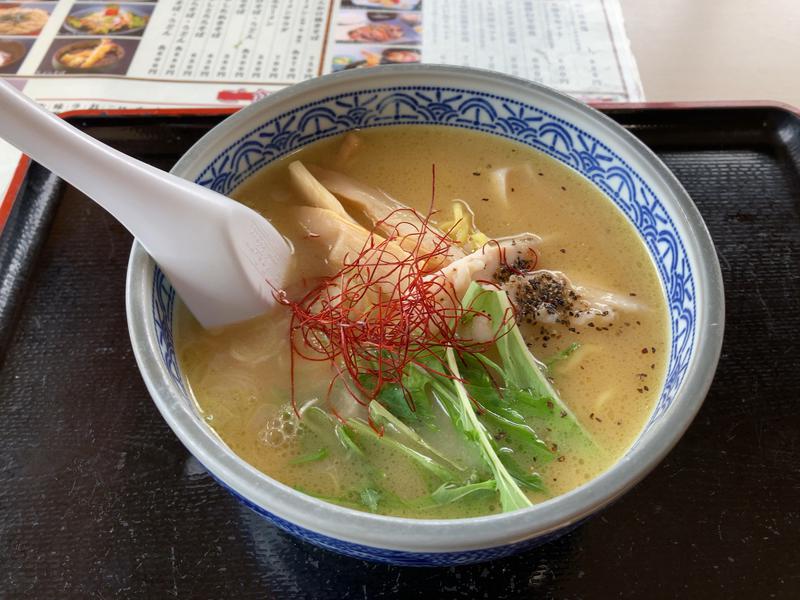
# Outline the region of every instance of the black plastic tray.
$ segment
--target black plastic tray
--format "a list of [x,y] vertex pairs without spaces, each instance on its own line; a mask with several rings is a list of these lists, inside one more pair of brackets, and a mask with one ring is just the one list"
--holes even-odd
[[[123,290],[131,237],[110,216],[35,164],[31,167],[0,244],[0,597],[199,597],[352,598],[407,597],[423,598],[584,597],[800,597],[800,161],[800,119],[780,108],[755,107],[730,109],[618,110],[609,113],[651,146],[673,170],[699,206],[715,240],[725,280],[727,303],[726,339],[716,380],[697,419],[672,453],[647,479],[607,510],[560,540],[510,559],[461,568],[419,570],[367,563],[338,556],[300,542],[266,523],[214,483],[169,430],[149,398],[132,356],[125,320]],[[219,116],[109,116],[72,119],[90,134],[167,169]]]

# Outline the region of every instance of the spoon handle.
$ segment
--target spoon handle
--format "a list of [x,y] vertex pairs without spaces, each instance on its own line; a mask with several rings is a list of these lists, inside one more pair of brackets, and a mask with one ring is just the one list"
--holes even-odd
[[129,230],[159,264],[189,308],[204,326],[212,327],[251,318],[268,310],[275,303],[273,291],[282,286],[289,261],[290,249],[278,231],[256,212],[218,193],[155,168],[101,143],[42,108],[4,81],[0,80],[0,136],[73,185],[107,210]]
[[[11,86],[8,82],[0,80],[0,136],[70,183],[114,215],[148,250],[159,252],[165,233],[169,236],[181,235],[174,228],[175,223],[184,223],[179,229],[190,232],[192,236],[202,236],[216,225],[206,211],[222,214],[230,200],[130,157],[94,139],[38,105]],[[208,203],[198,215],[197,195],[204,196]]]

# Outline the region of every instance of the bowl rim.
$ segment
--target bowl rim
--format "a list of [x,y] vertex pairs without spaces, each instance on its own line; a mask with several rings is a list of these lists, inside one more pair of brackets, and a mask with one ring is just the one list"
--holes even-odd
[[299,492],[253,468],[226,447],[219,453],[221,441],[187,414],[176,386],[160,360],[147,292],[151,290],[154,262],[136,240],[133,244],[128,269],[126,304],[129,330],[136,360],[151,396],[165,419],[187,448],[215,477],[251,503],[309,531],[335,539],[385,549],[414,552],[452,552],[503,546],[545,535],[578,522],[620,497],[649,473],[675,445],[695,417],[711,385],[721,350],[724,327],[724,292],[720,266],[710,234],[698,210],[678,180],[651,150],[610,118],[560,92],[520,78],[481,69],[430,64],[386,65],[364,70],[343,71],[290,86],[234,114],[205,134],[176,164],[171,172],[181,175],[205,152],[205,146],[218,143],[252,118],[292,100],[299,106],[325,95],[325,89],[347,82],[350,89],[382,87],[380,79],[394,79],[395,86],[420,74],[454,78],[454,85],[469,86],[471,82],[498,82],[560,103],[591,121],[591,133],[612,147],[639,155],[666,192],[658,198],[676,212],[686,233],[683,243],[695,258],[692,263],[697,290],[697,314],[694,350],[674,400],[653,428],[642,433],[638,443],[606,471],[570,492],[515,512],[456,519],[424,519],[378,515],[334,505]]

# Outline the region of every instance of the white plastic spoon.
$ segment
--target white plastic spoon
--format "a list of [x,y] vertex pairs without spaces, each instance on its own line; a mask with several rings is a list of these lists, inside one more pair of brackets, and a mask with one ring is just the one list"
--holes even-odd
[[158,263],[190,310],[204,327],[210,328],[251,318],[267,311],[274,303],[273,290],[282,288],[290,254],[287,243],[276,229],[256,212],[222,195],[157,169],[100,143],[42,108],[4,81],[0,80],[0,136],[73,185],[107,210],[131,232]]

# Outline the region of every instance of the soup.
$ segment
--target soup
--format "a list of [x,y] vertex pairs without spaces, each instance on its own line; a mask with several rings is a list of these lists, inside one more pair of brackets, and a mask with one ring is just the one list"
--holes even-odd
[[603,472],[625,453],[642,429],[662,388],[669,340],[664,296],[654,265],[637,234],[617,208],[583,177],[538,151],[498,137],[452,128],[392,126],[365,130],[315,143],[255,174],[232,195],[269,218],[294,247],[290,279],[278,294],[281,302],[269,315],[219,330],[206,331],[182,308],[176,324],[177,355],[200,413],[231,450],[262,472],[307,494],[356,509],[415,518],[458,518],[515,510],[567,492]]

